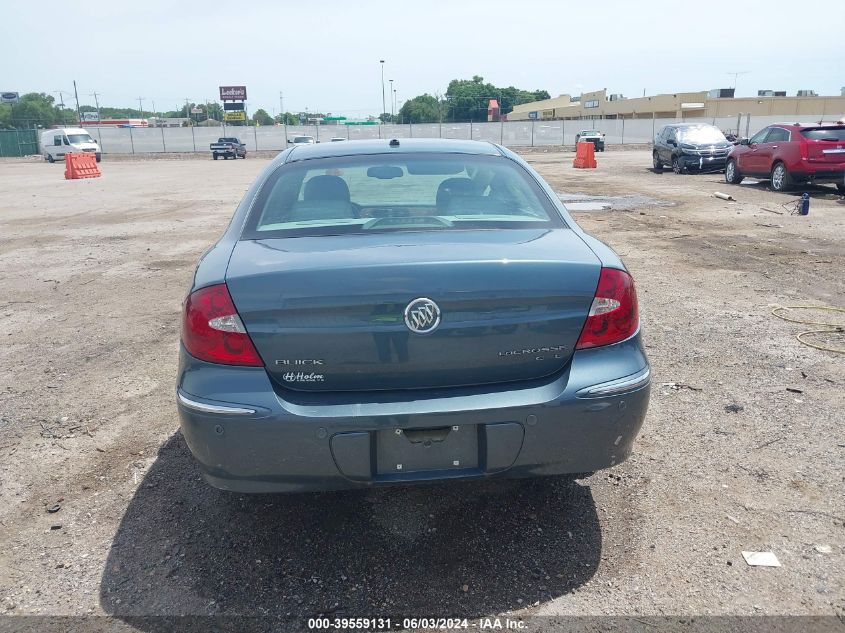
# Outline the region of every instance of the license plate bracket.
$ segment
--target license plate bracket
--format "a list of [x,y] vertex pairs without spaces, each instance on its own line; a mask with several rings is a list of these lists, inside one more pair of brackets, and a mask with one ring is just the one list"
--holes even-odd
[[376,475],[399,475],[432,471],[477,469],[479,465],[479,453],[478,426],[470,424],[466,425],[425,429],[397,429],[381,430],[376,432]]

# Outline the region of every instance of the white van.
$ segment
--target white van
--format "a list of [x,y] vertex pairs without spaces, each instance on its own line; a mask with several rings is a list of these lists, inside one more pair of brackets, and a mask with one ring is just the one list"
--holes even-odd
[[101,161],[101,149],[97,142],[84,128],[58,128],[44,131],[41,136],[42,155],[48,162],[53,163],[56,159],[63,160],[66,153],[89,152],[96,152],[96,162]]

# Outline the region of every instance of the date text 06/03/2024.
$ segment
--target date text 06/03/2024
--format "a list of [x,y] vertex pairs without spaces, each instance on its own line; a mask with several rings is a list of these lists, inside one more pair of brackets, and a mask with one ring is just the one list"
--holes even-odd
[[491,630],[524,630],[527,625],[526,621],[496,617],[488,617],[471,620],[467,618],[418,618],[408,617],[399,619],[373,617],[369,618],[310,618],[307,623],[309,630],[392,630],[401,624],[401,628],[414,630],[419,629],[456,630],[462,629]]

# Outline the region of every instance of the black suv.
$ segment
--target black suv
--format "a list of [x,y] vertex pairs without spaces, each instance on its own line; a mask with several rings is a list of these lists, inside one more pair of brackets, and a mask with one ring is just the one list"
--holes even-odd
[[719,129],[709,124],[697,123],[677,123],[664,126],[655,138],[653,152],[653,163],[655,170],[662,170],[664,165],[670,165],[675,173],[680,174],[689,170],[704,171],[724,170],[727,156],[733,146]]

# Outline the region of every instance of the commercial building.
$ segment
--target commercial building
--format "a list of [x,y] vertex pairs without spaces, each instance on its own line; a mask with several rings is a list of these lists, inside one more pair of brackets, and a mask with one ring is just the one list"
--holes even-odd
[[565,94],[555,98],[517,105],[507,116],[508,121],[527,120],[617,119],[659,118],[687,120],[696,118],[709,119],[749,114],[753,116],[781,116],[786,119],[810,117],[814,120],[835,120],[845,114],[845,96],[816,96],[809,90],[798,91],[801,96],[779,96],[778,91],[766,90],[766,96],[746,97],[725,96],[734,92],[730,90],[688,92],[633,98],[627,98],[618,94],[607,95],[606,88],[574,97]]

